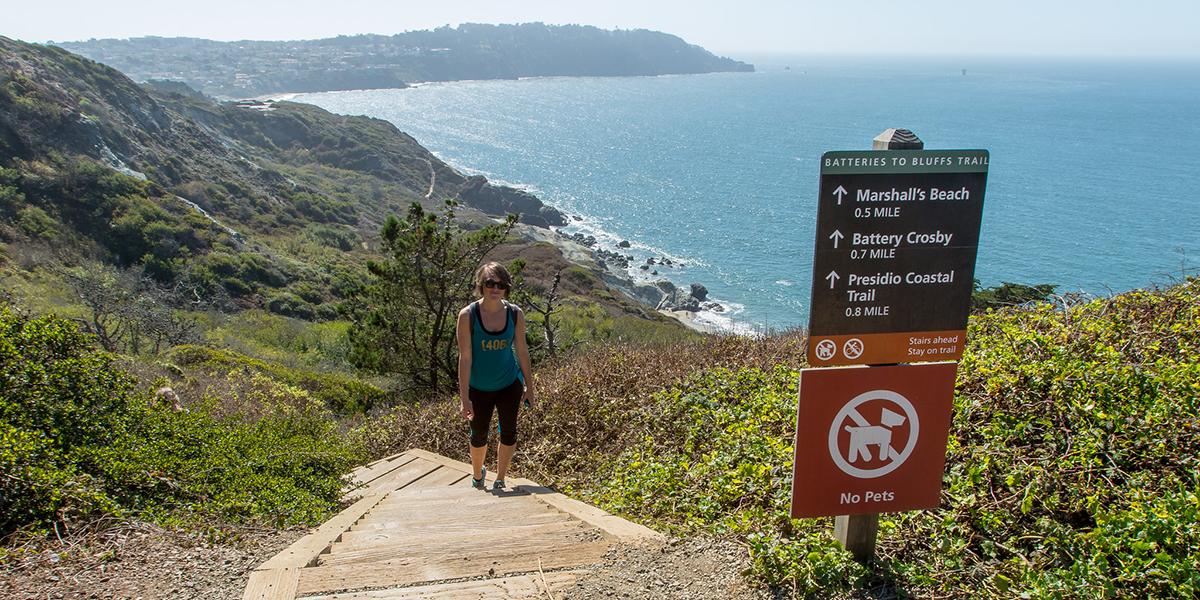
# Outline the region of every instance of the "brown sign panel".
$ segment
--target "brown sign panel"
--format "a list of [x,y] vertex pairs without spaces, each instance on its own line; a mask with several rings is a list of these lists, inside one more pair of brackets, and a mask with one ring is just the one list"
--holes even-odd
[[933,508],[939,505],[956,372],[954,361],[909,365],[807,369],[801,372],[793,480],[791,514],[793,518],[876,513]]
[[[895,150],[891,151],[829,152],[822,156],[809,330],[811,339],[808,361],[814,366],[895,363],[929,360],[908,354],[911,347],[906,337],[920,338],[966,329],[982,215],[989,156],[985,150]],[[830,355],[828,346],[818,353],[817,338],[857,334],[861,341],[874,334],[910,334],[879,345],[869,345],[857,359],[841,351]],[[953,357],[953,353],[932,358],[938,360]]]
[[810,336],[808,352],[810,364],[821,366],[843,364],[875,364],[953,360],[961,359],[965,346],[966,330],[941,331]]

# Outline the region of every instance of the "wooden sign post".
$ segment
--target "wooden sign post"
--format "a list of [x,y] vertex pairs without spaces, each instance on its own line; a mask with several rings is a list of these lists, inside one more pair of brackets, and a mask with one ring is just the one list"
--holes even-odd
[[[839,515],[835,517],[834,528],[834,536],[855,558],[859,562],[865,564],[873,559],[877,540],[879,513],[855,515]],[[924,142],[910,130],[888,128],[873,139],[872,150],[896,150],[903,149],[920,150],[924,148]]]
[[793,517],[835,516],[834,535],[859,562],[867,563],[874,557],[879,513],[938,507],[956,364],[964,349],[989,157],[987,150],[924,150],[924,143],[908,129],[888,129],[875,138],[872,151],[832,151],[822,156],[807,360],[815,367],[859,365],[855,368],[809,368],[801,372],[791,513]]

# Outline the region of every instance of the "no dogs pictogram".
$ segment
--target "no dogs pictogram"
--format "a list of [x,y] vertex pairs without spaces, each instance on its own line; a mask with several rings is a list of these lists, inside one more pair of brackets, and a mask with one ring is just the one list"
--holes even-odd
[[[834,463],[844,472],[856,478],[871,479],[890,473],[903,464],[912,453],[919,436],[919,418],[915,408],[904,396],[889,390],[873,390],[856,396],[838,412],[829,431],[828,448]],[[873,420],[867,416],[878,414]]]
[[792,501],[792,517],[808,517],[888,512],[937,507],[939,503],[956,369],[954,362],[890,366],[804,369],[800,378]]
[[831,340],[825,339],[817,343],[815,350],[816,355],[823,360],[828,360],[834,357],[837,351],[837,344]]

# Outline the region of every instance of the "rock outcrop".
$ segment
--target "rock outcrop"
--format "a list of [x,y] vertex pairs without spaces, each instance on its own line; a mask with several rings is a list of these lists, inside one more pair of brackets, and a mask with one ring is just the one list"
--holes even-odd
[[476,175],[467,177],[459,193],[459,197],[465,204],[490,215],[501,216],[511,213],[520,214],[520,222],[539,227],[564,226],[567,222],[565,217],[560,211],[544,204],[533,194],[514,188],[493,185],[483,176]]
[[723,312],[725,307],[716,302],[707,301],[707,290],[702,284],[692,283],[687,290],[679,288],[669,281],[664,279],[647,284],[634,285],[635,296],[655,305],[658,310],[676,311],[680,310],[692,312],[703,310],[709,310],[715,312]]

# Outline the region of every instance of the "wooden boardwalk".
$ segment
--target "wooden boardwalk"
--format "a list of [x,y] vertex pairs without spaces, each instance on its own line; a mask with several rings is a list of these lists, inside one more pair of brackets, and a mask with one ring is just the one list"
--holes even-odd
[[355,482],[364,486],[351,493],[358,498],[352,505],[257,568],[250,576],[243,600],[359,600],[557,598],[556,591],[568,588],[616,542],[662,542],[659,534],[525,479],[509,478],[507,492],[480,491],[470,486],[470,465],[415,448],[356,469]]

